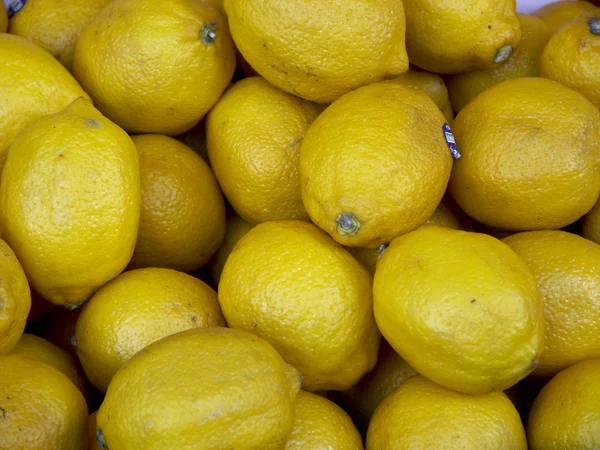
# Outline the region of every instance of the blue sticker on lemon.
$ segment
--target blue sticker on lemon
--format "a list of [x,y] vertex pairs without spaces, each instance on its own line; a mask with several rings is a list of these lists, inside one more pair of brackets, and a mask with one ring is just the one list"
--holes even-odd
[[450,127],[448,123],[444,123],[442,127],[442,132],[443,130],[445,140],[452,155],[456,159],[460,158],[461,156],[456,145],[455,139]]

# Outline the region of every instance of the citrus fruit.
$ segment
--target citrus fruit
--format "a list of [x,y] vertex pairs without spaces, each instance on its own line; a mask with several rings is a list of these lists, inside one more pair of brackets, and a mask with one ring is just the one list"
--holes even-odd
[[298,221],[278,221],[259,224],[240,239],[226,261],[218,289],[219,299],[226,321],[230,327],[250,331],[271,343],[288,363],[297,368],[304,377],[303,388],[308,391],[323,390],[344,390],[355,384],[375,363],[379,338],[372,311],[372,279],[367,272],[350,254],[314,225]]
[[125,132],[107,119],[87,99],[77,99],[62,111],[36,120],[24,130],[13,144],[3,172],[0,188],[0,221],[3,238],[11,245],[23,267],[30,283],[43,297],[55,304],[73,307],[86,300],[102,285],[119,274],[130,260],[135,244],[139,218],[140,192],[138,160],[135,146]]
[[116,0],[103,9],[83,31],[76,45],[73,66],[73,73],[93,99],[99,110],[128,132],[176,135],[191,129],[216,102],[231,80],[235,65],[235,51],[225,18],[215,9],[197,0],[171,0],[166,8],[162,0]]
[[248,222],[257,223],[273,220],[286,220],[291,219],[308,220],[308,215],[302,203],[299,175],[299,148],[307,130],[321,110],[320,106],[282,91],[258,76],[241,80],[232,86],[223,96],[207,117],[207,144],[210,163],[227,199],[238,214]]
[[346,246],[376,248],[397,236],[418,228],[432,215],[443,196],[452,166],[452,156],[445,139],[444,129],[445,118],[430,97],[409,87],[391,83],[376,83],[353,91],[343,96],[325,110],[310,127],[300,149],[300,176],[303,202],[313,222],[328,233],[339,243]]
[[561,228],[575,221],[588,212],[596,202],[600,193],[600,111],[580,94],[554,81],[541,78],[521,78],[503,82],[490,88],[471,101],[457,116],[453,123],[453,131],[462,157],[455,162],[449,185],[449,191],[464,211],[482,224],[510,231],[521,231]]
[[141,191],[141,206],[138,237],[130,264],[130,268],[163,267],[189,272],[205,265],[221,244],[225,231],[225,203],[218,184],[211,170],[202,158],[185,145],[172,138],[162,135],[139,135],[131,137],[139,155]]
[[269,343],[247,332],[222,328],[185,331],[158,341],[140,352],[119,370],[113,379],[97,416],[97,433],[102,446],[111,450],[138,448],[149,450],[170,448],[206,450],[218,448],[234,448],[238,450],[271,450],[282,449],[294,421],[293,403],[300,388],[300,376],[294,368],[286,364]]
[[358,3],[345,0],[323,0],[316,2],[304,0],[269,0],[257,3],[244,0],[225,0],[224,5],[234,41],[244,59],[262,76],[280,89],[311,101],[328,102],[365,84],[403,73],[409,67],[405,47],[405,18],[402,3],[394,0],[365,0]]
[[220,280],[224,265],[232,250],[239,240],[253,228],[253,225],[246,221],[236,214],[232,214],[227,220],[225,236],[222,244],[211,260],[208,265],[213,282],[214,282],[217,286]]
[[579,0],[560,0],[544,5],[532,14],[543,20],[548,25],[549,29],[552,34],[568,21],[595,7],[591,2]]
[[379,260],[374,279],[374,312],[379,329],[391,346],[417,371],[433,381],[451,389],[470,394],[482,394],[492,391],[504,390],[526,376],[536,368],[543,349],[544,331],[543,306],[534,276],[523,260],[507,245],[488,235],[455,230],[436,226],[429,226],[394,239]]

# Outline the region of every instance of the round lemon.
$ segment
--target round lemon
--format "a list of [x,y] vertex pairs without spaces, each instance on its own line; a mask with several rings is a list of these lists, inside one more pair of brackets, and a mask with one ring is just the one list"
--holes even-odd
[[376,410],[369,426],[366,445],[366,450],[389,450],[466,449],[475,450],[504,449],[527,450],[527,444],[525,432],[517,411],[507,396],[499,391],[477,396],[467,395],[442,387],[423,377],[416,375],[407,380],[388,396]]
[[294,401],[300,388],[301,379],[297,371],[283,361],[278,353],[265,341],[247,332],[223,328],[184,331],[156,342],[140,352],[118,371],[110,385],[97,417],[97,434],[102,447],[112,450],[139,448],[154,450],[169,448],[207,450],[218,448],[229,448],[239,450],[283,450],[284,443],[292,428],[294,417]]
[[247,222],[239,216],[235,214],[232,214],[227,221],[225,236],[222,244],[211,260],[208,265],[213,282],[218,285],[226,261],[234,247],[240,239],[252,229],[254,225]]
[[299,174],[299,149],[308,128],[321,111],[321,107],[280,90],[259,76],[241,80],[230,88],[207,116],[207,144],[210,163],[227,199],[238,214],[248,222],[257,223],[273,220],[308,220],[308,215],[302,203]]
[[561,228],[577,220],[589,211],[596,202],[600,193],[600,111],[580,94],[554,81],[541,78],[522,78],[503,82],[492,87],[474,99],[457,116],[453,123],[453,131],[462,157],[455,162],[448,190],[464,211],[484,225],[511,231],[521,231]]
[[585,359],[600,358],[600,245],[573,234],[562,231],[535,231],[510,235],[502,241],[507,244],[527,263],[537,280],[538,288],[544,303],[546,331],[545,336],[545,348],[534,375],[549,377],[566,367]]
[[230,327],[250,331],[271,343],[288,363],[297,368],[304,377],[303,388],[308,391],[348,389],[357,382],[363,374],[372,369],[376,361],[379,337],[372,310],[372,279],[367,272],[350,254],[314,225],[298,221],[279,221],[259,224],[242,237],[226,261],[219,285],[218,294],[223,313]]
[[534,402],[529,415],[527,426],[527,432],[530,450],[553,450],[572,449],[591,450],[600,447],[600,359],[593,359],[580,362],[562,371],[546,384]]
[[583,219],[581,225],[581,235],[586,238],[596,243],[600,244],[600,200],[590,211]]
[[25,37],[46,50],[68,69],[72,66],[74,49],[78,38],[83,30],[102,9],[112,1],[110,0],[78,0],[66,2],[59,0],[27,0],[22,8],[10,20],[9,33]]
[[86,300],[101,286],[119,274],[127,265],[133,252],[137,234],[140,206],[140,183],[137,151],[129,136],[95,109],[89,100],[79,98],[61,112],[41,118],[29,125],[13,144],[3,172],[0,187],[0,222],[4,239],[10,244],[22,264],[28,279],[37,292],[54,304],[74,307]]
[[296,398],[294,406],[294,422],[292,430],[285,445],[284,450],[307,450],[324,449],[347,450],[363,450],[362,438],[348,415],[338,406],[329,400],[318,395],[300,390]]
[[199,1],[191,0],[171,0],[167,8],[162,0],[116,0],[103,9],[83,31],[76,45],[73,64],[73,73],[93,99],[100,111],[128,132],[176,135],[191,129],[216,102],[231,80],[235,66],[235,49],[229,33],[226,19],[214,8]]
[[452,76],[448,81],[448,89],[452,104],[456,111],[460,111],[475,97],[490,87],[505,80],[526,77],[535,77],[540,76],[539,62],[541,53],[550,37],[550,31],[545,22],[536,17],[523,14],[518,14],[522,35],[522,39],[509,59],[497,67],[485,69],[478,69]]
[[594,4],[590,2],[581,0],[559,0],[543,6],[534,12],[533,15],[543,20],[548,26],[551,33],[552,34],[564,24],[574,18],[591,9],[595,8]]
[[343,96],[324,111],[310,127],[300,149],[300,176],[303,202],[313,222],[328,233],[339,243],[346,246],[376,248],[397,236],[418,228],[432,215],[444,194],[452,166],[452,157],[445,139],[444,129],[445,118],[430,97],[423,93],[403,85],[388,83],[376,83],[356,90]]
[[544,49],[540,61],[540,71],[542,76],[554,80],[579,92],[591,101],[596,107],[600,107],[600,75],[596,69],[600,61],[600,8],[595,8],[578,16],[559,29],[552,37]]
[[507,245],[488,235],[454,230],[436,226],[429,226],[394,239],[378,262],[374,280],[374,312],[379,329],[388,342],[415,370],[433,381],[451,389],[470,394],[479,394],[506,389],[533,371],[537,365],[544,346],[544,323],[543,306],[534,276],[523,260]]
[[14,253],[5,241],[0,239],[0,356],[10,352],[18,342],[22,335],[26,325],[27,319],[31,306],[31,296],[28,282],[22,267]]
[[242,56],[261,76],[280,89],[311,101],[328,102],[363,85],[405,72],[408,68],[408,60],[405,47],[405,19],[402,2],[391,0],[363,0],[359,3],[347,0],[321,0],[317,2],[304,0],[268,0],[260,2],[249,2],[245,0],[224,0],[224,6],[233,38]]
[[17,355],[4,355],[0,359],[0,448],[14,450],[84,450],[87,445],[87,405],[81,393],[69,379],[57,369],[40,361],[27,358]]
[[8,149],[19,132],[32,121],[45,115],[56,113],[80,96],[88,97],[79,84],[59,62],[43,49],[22,37],[9,34],[0,34],[0,60],[11,62],[0,66],[0,113],[0,174],[5,163]]
[[516,13],[516,2],[512,0],[478,0],[474,2],[447,0],[403,0],[406,17],[406,45],[409,58],[411,63],[421,68],[432,72],[444,74],[453,74],[481,68],[490,68],[508,59],[521,40],[520,26]]
[[140,170],[141,194],[141,206],[138,237],[130,264],[130,268],[163,267],[189,272],[205,265],[221,244],[225,231],[225,202],[216,179],[206,162],[188,147],[174,139],[163,135],[140,135],[131,137],[138,151]]
[[78,319],[75,331],[75,341],[77,354],[89,379],[96,388],[105,392],[113,376],[122,365],[141,349],[162,338],[189,329],[226,325],[217,300],[217,293],[203,282],[187,274],[170,269],[148,268],[135,270],[124,273],[106,285],[94,295],[86,305]]

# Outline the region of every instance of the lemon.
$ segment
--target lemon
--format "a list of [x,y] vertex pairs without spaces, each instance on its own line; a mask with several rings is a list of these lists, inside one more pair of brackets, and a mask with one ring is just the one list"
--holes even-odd
[[79,363],[72,355],[46,340],[37,336],[32,334],[24,333],[21,337],[16,346],[12,349],[11,354],[34,360],[39,361],[55,368],[65,375],[80,391],[85,392],[84,379],[79,371]]
[[69,379],[57,369],[42,362],[17,355],[5,355],[0,358],[0,448],[14,450],[81,450],[86,448],[87,438],[87,406],[81,393]]
[[6,242],[0,239],[0,355],[9,353],[17,343],[21,337],[25,328],[27,319],[31,306],[31,296],[28,282],[22,267],[11,248],[7,244]]
[[530,15],[518,14],[522,32],[522,38],[520,43],[508,60],[497,67],[485,69],[478,69],[452,76],[447,84],[452,104],[456,111],[460,111],[475,97],[490,87],[505,80],[526,77],[535,77],[540,76],[539,59],[544,48],[550,37],[550,31],[545,22],[538,18]]
[[540,61],[541,75],[547,78],[552,79],[581,93],[599,108],[600,106],[600,76],[595,69],[600,63],[600,8],[595,8],[580,15],[559,29],[552,37],[544,49]]
[[244,59],[262,76],[280,89],[308,100],[325,103],[361,86],[388,77],[399,75],[408,69],[408,60],[405,47],[405,19],[402,2],[393,0],[364,0],[358,3],[347,0],[323,0],[316,2],[288,0],[270,0],[259,2],[249,2],[245,0],[225,0],[224,5],[234,41]]
[[96,388],[105,392],[118,369],[137,352],[161,338],[189,329],[226,325],[217,300],[217,293],[203,282],[189,275],[170,269],[148,268],[135,270],[124,273],[98,291],[84,307],[78,319],[75,331],[75,340],[77,354],[89,379]]
[[219,247],[223,239],[225,231],[225,203],[218,184],[212,172],[204,160],[185,145],[172,138],[162,135],[139,135],[131,137],[139,154],[141,186],[141,206],[138,236],[130,267],[134,268],[151,267],[165,267],[187,272],[204,266]]
[[102,285],[119,274],[129,262],[134,248],[139,220],[140,190],[138,159],[135,146],[125,132],[107,119],[87,99],[77,99],[61,112],[41,118],[29,125],[12,145],[3,173],[0,188],[0,221],[3,236],[16,253],[32,286],[45,298],[55,304],[63,304],[73,307],[86,300]]
[[596,7],[591,2],[579,0],[560,0],[552,3],[546,4],[532,14],[543,20],[548,26],[552,34],[565,23],[587,11]]
[[381,402],[392,392],[405,381],[418,373],[401,357],[400,357],[383,338],[380,345],[377,363],[374,369],[368,373],[354,386],[349,390],[344,392],[344,399],[349,406],[351,414],[358,426],[366,430],[373,414]]
[[116,0],[100,12],[81,34],[76,46],[73,64],[73,73],[93,99],[99,110],[128,132],[176,135],[191,129],[216,102],[231,80],[235,66],[235,50],[225,19],[217,10],[199,1],[191,0],[171,0],[167,8],[162,0]]
[[374,310],[377,323],[383,335],[393,348],[418,372],[437,383],[464,393],[478,394],[507,389],[536,368],[544,346],[544,325],[543,306],[534,276],[523,260],[507,245],[488,235],[455,230],[436,226],[429,226],[394,239],[378,262],[374,280]]
[[240,239],[226,261],[218,289],[219,299],[226,321],[230,327],[250,331],[271,343],[288,363],[297,368],[304,377],[303,388],[308,391],[323,390],[341,390],[350,388],[375,364],[379,337],[372,311],[372,279],[367,272],[350,254],[314,225],[298,221],[279,221],[259,224]]
[[60,63],[43,49],[24,38],[8,34],[0,34],[0,60],[11,62],[0,66],[0,78],[2,82],[0,86],[0,174],[4,165],[10,145],[20,131],[32,121],[45,115],[55,113],[63,109],[71,102],[81,96],[88,97],[77,82]]
[[455,162],[448,190],[464,211],[484,225],[511,231],[519,231],[561,228],[575,221],[588,212],[597,201],[600,189],[600,111],[580,94],[556,82],[541,78],[522,78],[503,82],[492,87],[474,99],[457,116],[453,123],[453,131],[462,157]]
[[285,445],[284,450],[307,450],[324,449],[347,450],[363,450],[362,439],[349,416],[336,404],[318,395],[303,391],[299,391],[295,401],[294,408],[294,425]]
[[421,91],[431,97],[431,98],[442,112],[449,123],[454,119],[453,108],[450,102],[448,90],[441,76],[436,74],[420,70],[411,69],[399,76],[385,81],[386,82],[404,85]]
[[225,236],[222,244],[211,260],[208,265],[213,282],[218,285],[226,261],[237,242],[249,231],[253,228],[253,225],[246,221],[236,214],[232,214],[227,221]]
[[9,32],[26,38],[43,48],[70,70],[72,64],[74,51],[77,40],[83,30],[102,9],[112,1],[110,0],[78,0],[66,2],[59,0],[28,0],[20,10],[10,20]]
[[534,231],[511,235],[503,240],[526,262],[537,279],[538,287],[544,302],[546,330],[545,339],[545,348],[534,375],[550,377],[566,367],[585,359],[600,358],[600,246],[579,236],[562,231]]
[[406,16],[406,45],[409,58],[411,63],[425,70],[443,74],[453,74],[481,68],[491,68],[508,59],[521,40],[520,26],[516,13],[516,2],[512,0],[481,0],[474,2],[463,0],[403,0]]
[[141,448],[148,450],[171,448],[193,448],[199,450],[226,448],[241,450],[282,450],[294,420],[293,404],[300,387],[300,376],[294,368],[286,364],[272,346],[265,341],[247,332],[223,328],[185,331],[156,342],[140,352],[118,371],[112,381],[97,417],[97,433],[102,446],[111,450]]
[[595,449],[600,446],[600,374],[600,359],[593,359],[580,362],[562,371],[546,384],[536,399],[530,411],[527,427],[530,450]]
[[346,246],[376,248],[395,237],[420,227],[433,213],[444,194],[452,166],[452,156],[445,140],[444,130],[445,118],[433,101],[425,94],[405,86],[389,83],[376,83],[356,90],[343,96],[325,110],[310,127],[300,149],[300,176],[303,202],[313,222],[328,233],[339,243]]
[[369,427],[366,446],[367,450],[377,450],[464,449],[475,450],[504,449],[527,450],[526,436],[518,413],[507,396],[499,391],[477,396],[463,394],[440,386],[421,376],[413,376],[402,384],[385,399],[375,412]]
[[321,110],[319,106],[282,91],[258,76],[239,81],[226,92],[207,117],[207,146],[211,165],[227,199],[238,214],[248,222],[257,223],[273,220],[286,220],[290,219],[308,220],[308,215],[302,203],[299,174],[299,148],[307,130]]
[[600,200],[582,220],[581,229],[581,235],[586,238],[600,245]]

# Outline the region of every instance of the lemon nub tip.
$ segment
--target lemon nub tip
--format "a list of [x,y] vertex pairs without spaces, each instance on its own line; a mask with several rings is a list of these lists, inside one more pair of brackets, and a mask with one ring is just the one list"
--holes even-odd
[[513,49],[512,45],[508,44],[506,44],[498,49],[495,55],[494,59],[494,63],[498,63],[506,61],[512,54],[513,50]]
[[337,221],[337,226],[339,234],[343,236],[347,236],[351,237],[356,235],[361,227],[360,223],[356,217],[351,213],[343,213],[338,216]]
[[377,250],[377,261],[379,260],[387,249],[388,248],[388,244],[382,244]]
[[205,44],[211,44],[215,42],[216,38],[216,21],[214,21],[209,24],[204,24],[201,29],[200,34],[201,41]]
[[98,445],[101,449],[108,450],[108,445],[107,447],[106,441],[100,428],[99,427],[96,431],[96,433],[97,441]]
[[587,24],[588,26],[590,31],[593,35],[600,36],[600,18],[596,17],[595,17],[588,19]]

